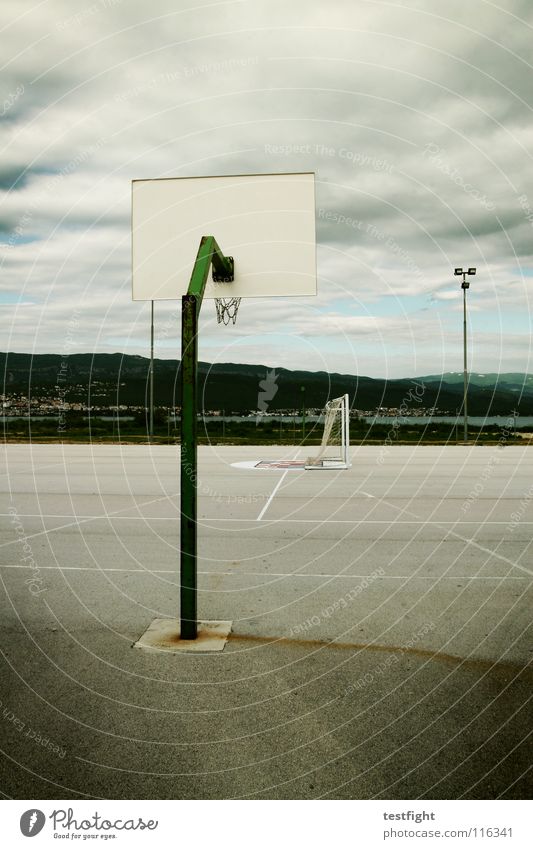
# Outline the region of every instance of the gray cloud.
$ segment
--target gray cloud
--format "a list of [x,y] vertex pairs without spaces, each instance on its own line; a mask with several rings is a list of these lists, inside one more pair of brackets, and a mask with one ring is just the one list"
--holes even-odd
[[[533,74],[530,59],[533,13],[529,1],[511,0],[503,10],[484,0],[474,5],[455,0],[433,9],[421,0],[394,5],[377,2],[230,2],[204,8],[155,0],[149,5],[107,0],[78,4],[56,0],[22,13],[19,2],[3,3],[4,42],[0,174],[0,257],[11,350],[55,350],[72,310],[82,303],[85,316],[79,342],[89,350],[116,350],[118,344],[146,355],[145,306],[130,303],[130,182],[132,178],[314,169],[317,175],[317,222],[320,296],[314,301],[272,300],[242,304],[240,323],[225,336],[206,316],[203,343],[212,360],[226,350],[229,337],[236,359],[308,367],[311,358],[304,339],[312,340],[317,368],[403,376],[413,370],[436,371],[460,361],[459,303],[451,270],[455,264],[475,264],[479,271],[469,295],[479,334],[497,315],[501,327],[486,331],[475,350],[480,370],[527,368],[530,341],[523,325],[531,294],[533,216],[532,145]],[[173,344],[169,334],[161,342],[164,355],[176,356],[179,332]],[[342,327],[350,344],[335,340],[334,327]],[[18,291],[26,305],[17,309],[8,303]],[[172,306],[159,305],[162,317]]]

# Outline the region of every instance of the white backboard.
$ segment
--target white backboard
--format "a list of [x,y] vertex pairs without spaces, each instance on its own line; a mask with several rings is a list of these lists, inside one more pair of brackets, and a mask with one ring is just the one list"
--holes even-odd
[[235,278],[232,283],[214,284],[210,273],[204,297],[316,296],[315,190],[313,173],[295,173],[141,180],[132,182],[132,274],[133,300],[177,299],[187,292],[201,236],[214,236],[223,254],[234,258]]

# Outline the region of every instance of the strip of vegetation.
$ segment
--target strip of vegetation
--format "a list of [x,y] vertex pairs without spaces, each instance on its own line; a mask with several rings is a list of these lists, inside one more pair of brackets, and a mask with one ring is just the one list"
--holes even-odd
[[[97,418],[86,420],[83,415],[69,412],[62,419],[59,427],[57,419],[11,419],[4,422],[4,440],[12,441],[143,443],[149,440],[146,418],[143,413],[130,420],[105,420]],[[308,424],[303,429],[301,421],[288,422],[281,419],[268,418],[239,421],[198,419],[198,440],[200,444],[251,444],[320,445],[323,426]],[[351,444],[389,444],[422,443],[454,444],[462,442],[462,428],[448,423],[410,424],[368,423],[361,420],[352,420],[350,428]],[[513,442],[528,444],[519,434],[528,432],[528,427],[511,431],[499,425],[488,425],[482,428],[469,426],[470,442],[509,444]],[[180,442],[180,421],[158,415],[154,419],[153,441],[162,444],[175,444]]]

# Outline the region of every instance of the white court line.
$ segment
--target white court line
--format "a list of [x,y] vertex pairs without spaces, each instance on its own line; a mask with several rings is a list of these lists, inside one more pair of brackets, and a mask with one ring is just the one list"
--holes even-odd
[[[260,521],[270,505],[276,493],[280,487],[283,481],[290,469],[286,469],[284,473],[281,477],[268,499],[256,520],[256,521]],[[294,458],[290,458],[293,460],[297,460],[300,452],[298,451]]]
[[30,475],[59,466],[67,469],[69,465],[62,461],[58,461],[47,465],[34,468],[30,466],[27,471],[13,468],[18,461],[15,461],[12,466],[4,470],[0,470],[0,476],[6,476],[13,477],[20,474],[25,474]]
[[[508,526],[510,519],[500,521],[472,520],[397,520],[393,519],[387,520],[373,520],[363,517],[345,520],[326,518],[300,519],[288,517],[282,517],[270,520],[272,524],[288,523],[319,524],[374,524],[397,525],[401,524],[412,525],[435,525],[439,526],[446,525],[503,525]],[[248,522],[256,523],[256,519],[238,518],[203,517],[198,521],[215,523]],[[533,522],[521,521],[519,525],[533,525]],[[116,517],[118,519],[133,518],[135,517]],[[161,516],[155,520],[167,520]],[[151,517],[145,517],[146,521],[151,521]],[[110,517],[114,521],[114,517]]]
[[259,515],[255,521],[260,521],[270,505],[271,502],[286,476],[289,470],[286,470],[276,485]]
[[[461,580],[465,581],[480,580],[488,581],[495,580],[533,580],[533,577],[519,576],[468,576],[446,575],[442,576],[394,575],[383,575],[376,578],[372,575],[315,573],[288,573],[237,571],[199,570],[197,574],[218,576],[245,577],[260,577],[313,578],[358,580],[372,577],[376,580],[401,580],[405,581],[420,580],[440,581],[445,580]],[[86,571],[96,573],[118,572],[123,573],[162,574],[178,574],[178,567],[171,569],[140,569],[120,567],[78,567],[40,566],[39,569],[44,570],[65,572],[70,571]],[[0,564],[0,569],[30,569],[35,568],[26,564]]]
[[[327,518],[323,519],[280,518],[268,521],[275,523],[285,522],[290,523],[317,524],[350,524],[363,523],[367,524],[422,525],[493,525],[508,525],[510,520],[494,520],[486,521],[482,519],[476,520],[394,520],[376,520],[368,519],[364,517],[344,520]],[[154,522],[169,521],[176,522],[180,515],[178,511],[174,516],[165,517],[159,516],[142,516],[136,515],[128,516],[114,515],[113,513],[93,515],[75,514],[66,514],[16,513],[19,518],[58,519],[73,519],[72,524],[50,529],[57,530],[76,525],[80,521],[94,521],[98,520],[117,521],[137,521]],[[198,522],[217,522],[221,523],[242,522],[256,523],[258,519],[222,517],[201,517]],[[519,525],[533,525],[533,521],[522,520]],[[13,514],[0,512],[0,517],[12,517]]]
[[[473,547],[515,568],[521,569],[529,575],[533,574],[528,568],[499,553],[496,549],[490,549],[480,544],[476,539],[463,536],[453,529],[463,523],[449,520],[448,522],[435,520],[428,521],[418,520],[411,522],[407,520],[399,520],[398,522],[414,525],[426,525],[433,524],[440,527],[455,539]],[[341,524],[364,525],[367,521],[364,517],[360,519],[348,520],[316,519],[312,520],[282,519],[269,520],[265,527],[273,526],[285,522],[300,522],[315,525],[330,524]],[[16,539],[0,543],[0,548],[18,543],[21,539],[26,540],[32,539],[71,527],[79,527],[92,519],[78,520],[74,522],[26,535]],[[239,522],[243,523],[250,522],[257,524],[268,504],[267,504],[257,520],[251,519],[210,519],[204,518],[200,519],[200,523],[222,523]],[[283,476],[268,501],[270,501],[282,482]],[[452,529],[448,532],[444,526],[448,524],[453,524]],[[511,540],[500,539],[496,548],[503,542],[510,542]],[[392,520],[384,523],[393,526],[397,523]],[[483,526],[490,523],[481,521],[472,524],[479,524]],[[109,515],[103,518],[109,519],[120,518]],[[524,540],[513,538],[515,542],[524,542]],[[494,524],[507,524],[502,522]]]
[[[508,525],[509,522],[460,521],[414,520],[369,520],[362,517],[358,519],[345,520],[331,519],[302,519],[282,518],[267,520],[270,526],[286,523],[298,523],[316,525],[324,525],[345,524],[361,526],[372,524],[382,525],[388,525],[392,528],[397,525],[425,526],[434,525],[446,529],[442,527],[450,524],[454,527],[470,524],[479,525],[483,527],[487,525]],[[92,521],[103,519],[111,523],[118,520],[139,521],[139,517],[114,516],[111,514],[93,517],[78,517],[72,522],[45,529],[0,543],[0,549],[4,547],[17,544],[22,540],[26,541],[67,529],[72,528],[78,528],[82,531],[81,526]],[[257,519],[231,518],[213,518],[201,517],[198,521],[198,525],[207,524],[215,525],[236,522],[257,524],[262,518],[272,499],[283,480],[283,475]],[[495,556],[499,559],[512,565],[518,565],[496,552],[482,546],[473,538],[463,537],[452,530],[448,532],[460,541],[474,545],[478,549]],[[169,518],[161,517],[141,517],[147,525],[150,521],[177,521],[178,516]],[[46,516],[39,514],[33,514],[35,518],[64,518],[56,515]],[[17,514],[18,518],[30,518],[32,514]],[[527,541],[513,537],[514,542],[522,542]],[[511,542],[510,538],[499,542]],[[521,522],[521,525],[533,523]],[[0,514],[10,516],[13,514]]]
[[[434,525],[442,528],[448,524],[454,527],[470,524],[483,526],[492,525],[508,525],[509,522],[460,521],[414,520],[369,520],[362,517],[358,519],[345,520],[331,519],[302,519],[282,518],[267,520],[270,526],[285,523],[319,524],[324,525],[345,524],[361,526],[366,525],[388,525],[392,528],[397,525],[426,526]],[[139,521],[139,517],[114,516],[110,514],[101,516],[87,517],[77,517],[71,522],[42,530],[0,543],[0,549],[7,546],[18,544],[21,539],[25,541],[71,528],[79,528],[83,534],[81,526],[92,521],[103,519],[110,523],[121,520]],[[236,522],[257,524],[261,519],[282,482],[285,475],[283,475],[257,519],[231,518],[209,518],[201,517],[198,524],[222,524]],[[512,562],[496,552],[483,547],[473,538],[463,537],[452,529],[449,533],[463,542],[472,544],[479,549],[496,556],[506,562]],[[142,517],[142,521],[148,525],[150,521],[170,521],[177,522],[179,516],[167,518],[163,517]],[[33,517],[38,518],[64,518],[56,515],[46,516],[39,514],[17,514],[18,519]],[[526,541],[513,537],[514,542],[522,542]],[[521,526],[533,522],[521,522]],[[503,539],[506,543],[512,541]]]

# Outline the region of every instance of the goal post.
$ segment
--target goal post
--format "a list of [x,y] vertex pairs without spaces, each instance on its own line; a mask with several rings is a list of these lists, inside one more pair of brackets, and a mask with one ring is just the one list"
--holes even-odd
[[324,422],[324,429],[321,443],[317,455],[308,457],[305,465],[305,469],[345,469],[351,466],[349,454],[349,395],[345,394],[328,402],[323,410]]

